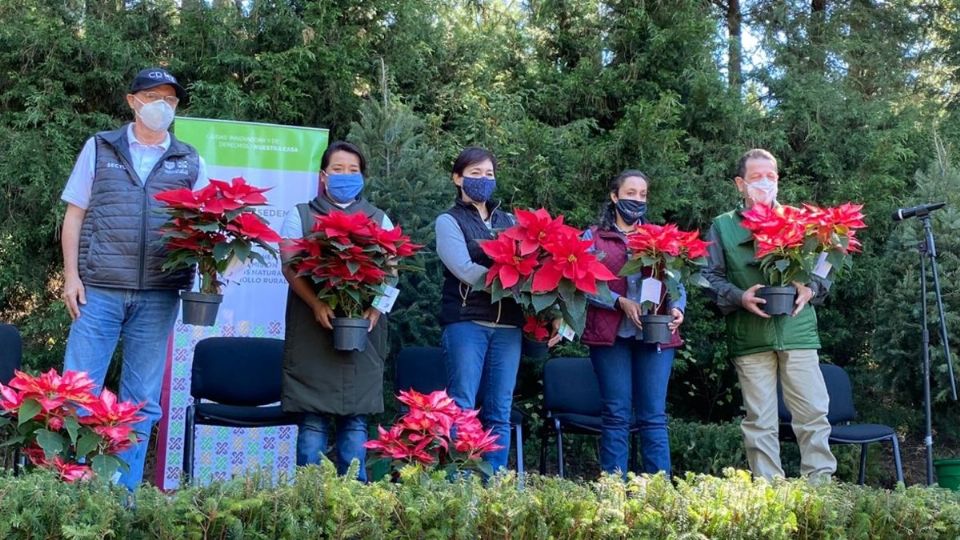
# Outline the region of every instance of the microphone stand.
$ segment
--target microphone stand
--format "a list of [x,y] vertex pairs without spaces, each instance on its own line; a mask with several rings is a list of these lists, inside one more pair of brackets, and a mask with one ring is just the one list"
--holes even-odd
[[918,244],[921,270],[920,277],[921,292],[923,384],[924,396],[925,426],[924,444],[926,448],[926,473],[927,485],[933,485],[933,451],[932,416],[930,346],[930,334],[928,328],[926,258],[930,259],[932,271],[934,290],[939,316],[940,335],[948,368],[952,400],[957,401],[956,385],[946,326],[941,289],[938,272],[936,248],[929,211],[915,214],[923,224],[924,232],[924,240]]

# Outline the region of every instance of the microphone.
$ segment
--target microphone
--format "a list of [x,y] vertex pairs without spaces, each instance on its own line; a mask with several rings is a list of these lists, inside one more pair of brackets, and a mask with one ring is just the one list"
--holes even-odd
[[918,216],[921,217],[928,215],[932,211],[937,210],[946,206],[945,202],[918,205],[914,207],[897,209],[892,216],[893,221],[900,221]]

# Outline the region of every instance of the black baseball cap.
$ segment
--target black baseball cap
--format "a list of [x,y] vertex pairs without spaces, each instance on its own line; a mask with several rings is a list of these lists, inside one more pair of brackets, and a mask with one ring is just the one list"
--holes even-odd
[[130,94],[163,85],[170,85],[175,89],[176,95],[181,101],[186,100],[187,96],[185,89],[181,86],[173,75],[163,68],[155,67],[140,70],[136,76],[130,86]]

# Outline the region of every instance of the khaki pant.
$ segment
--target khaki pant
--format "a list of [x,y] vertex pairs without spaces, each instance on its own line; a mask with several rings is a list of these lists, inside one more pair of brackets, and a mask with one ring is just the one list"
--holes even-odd
[[829,399],[822,375],[816,349],[803,350],[771,351],[742,356],[734,359],[742,391],[746,414],[741,426],[744,437],[747,459],[754,475],[768,479],[784,475],[780,458],[777,386],[778,372],[783,391],[785,404],[792,415],[792,427],[797,439],[801,455],[801,475],[815,478],[832,475],[836,469],[836,460],[830,451],[828,439],[832,429],[827,419]]

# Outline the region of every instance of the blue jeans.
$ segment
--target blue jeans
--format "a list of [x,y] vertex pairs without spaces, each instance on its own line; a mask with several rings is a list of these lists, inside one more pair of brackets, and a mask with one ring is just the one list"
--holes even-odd
[[119,400],[146,403],[140,413],[146,418],[134,427],[142,440],[118,456],[130,467],[120,475],[120,483],[133,490],[142,482],[145,457],[153,425],[161,416],[160,397],[167,356],[169,338],[175,323],[179,298],[176,290],[146,290],[112,289],[88,286],[85,288],[86,304],[79,305],[80,315],[71,325],[65,353],[64,371],[84,371],[101,389],[118,342],[122,338],[123,350]]
[[326,453],[334,423],[336,430],[336,465],[338,474],[342,475],[346,473],[353,459],[357,459],[359,463],[358,481],[366,482],[365,458],[366,450],[363,445],[367,442],[367,420],[365,415],[336,415],[304,413],[298,427],[298,433],[296,445],[296,458],[298,466],[320,463],[321,457]]
[[656,345],[645,344],[632,338],[618,338],[612,346],[590,346],[590,356],[598,379],[602,400],[602,429],[600,449],[600,464],[603,471],[626,476],[629,450],[629,431],[632,417],[639,426],[642,458],[642,472],[653,473],[664,471],[669,474],[671,467],[666,409],[666,395],[675,350],[667,349],[657,352]]
[[460,408],[480,408],[479,418],[484,428],[492,430],[501,449],[485,454],[484,458],[495,471],[506,467],[510,449],[510,421],[513,393],[520,361],[522,336],[520,328],[500,328],[488,327],[469,321],[448,324],[443,330],[442,345],[448,384],[447,392]]

